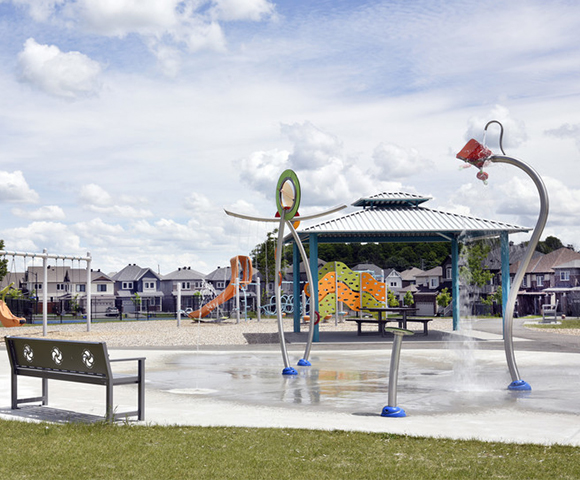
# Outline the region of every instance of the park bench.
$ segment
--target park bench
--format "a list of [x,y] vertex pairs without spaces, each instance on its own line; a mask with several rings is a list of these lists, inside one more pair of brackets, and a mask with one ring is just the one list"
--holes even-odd
[[[106,420],[111,422],[119,418],[137,416],[138,420],[144,420],[145,372],[144,374],[145,357],[110,359],[105,342],[88,342],[6,336],[5,340],[11,366],[12,409],[17,409],[19,405],[24,403],[39,402],[43,405],[48,404],[48,380],[59,380],[106,386]],[[138,388],[137,410],[123,413],[115,413],[113,407],[113,386],[136,384]],[[42,379],[42,396],[27,398],[18,398],[18,376],[36,377]],[[136,361],[136,374],[121,374],[113,373],[110,363]]]
[[[357,335],[359,336],[364,334],[362,330],[362,324],[366,323],[369,324],[376,324],[378,327],[378,331],[383,337],[385,334],[385,327],[388,322],[396,322],[399,328],[407,328],[402,317],[389,317],[379,320],[372,318],[347,318],[344,320],[357,323]],[[431,318],[407,317],[406,322],[422,323],[423,327],[423,334],[428,336],[428,323],[434,319]]]

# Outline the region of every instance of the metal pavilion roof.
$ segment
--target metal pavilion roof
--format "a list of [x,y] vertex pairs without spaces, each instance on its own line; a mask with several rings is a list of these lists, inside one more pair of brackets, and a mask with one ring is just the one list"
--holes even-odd
[[[470,237],[494,237],[505,231],[509,234],[529,231],[531,228],[426,208],[422,204],[431,198],[401,192],[391,193],[385,192],[374,196],[360,199],[353,203],[353,207],[362,205],[363,209],[332,220],[302,229],[299,233],[302,239],[316,232],[319,243],[410,241],[450,241],[452,237],[464,234]],[[291,241],[291,236],[285,238]]]

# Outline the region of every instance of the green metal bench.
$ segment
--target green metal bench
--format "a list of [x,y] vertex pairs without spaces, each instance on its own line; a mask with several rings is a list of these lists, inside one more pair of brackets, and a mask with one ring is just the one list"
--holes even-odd
[[[99,385],[106,386],[106,420],[110,421],[135,416],[140,420],[144,420],[145,368],[145,357],[110,359],[105,342],[88,342],[6,336],[5,340],[11,366],[12,409],[17,409],[19,405],[24,403],[39,402],[43,405],[48,405],[48,379]],[[113,387],[119,385],[129,385],[135,383],[138,387],[138,401],[137,410],[123,413],[115,413],[113,407]],[[36,377],[42,379],[42,396],[27,398],[18,398],[18,376]],[[136,374],[114,374],[111,367],[111,362],[127,362],[136,361]]]

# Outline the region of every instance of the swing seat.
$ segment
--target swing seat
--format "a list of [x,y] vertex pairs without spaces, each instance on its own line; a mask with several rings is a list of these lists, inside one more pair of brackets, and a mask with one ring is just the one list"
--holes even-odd
[[17,317],[11,312],[9,308],[3,300],[0,300],[0,321],[4,327],[15,327],[23,325],[26,321],[26,319],[21,317]]

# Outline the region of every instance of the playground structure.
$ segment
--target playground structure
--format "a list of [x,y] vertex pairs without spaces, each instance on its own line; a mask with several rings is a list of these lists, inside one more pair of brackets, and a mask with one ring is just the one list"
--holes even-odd
[[494,155],[491,150],[472,138],[457,155],[458,159],[465,161],[468,165],[472,165],[479,169],[476,177],[486,183],[489,175],[482,169],[490,163],[505,163],[518,167],[528,175],[534,182],[538,191],[540,199],[540,210],[538,219],[525,253],[511,286],[507,284],[503,287],[510,290],[504,315],[504,344],[507,362],[512,381],[507,389],[514,390],[531,390],[531,386],[521,378],[516,363],[513,346],[513,316],[518,293],[525,274],[547,220],[549,208],[548,193],[541,178],[534,169],[522,161],[505,155],[503,148],[503,125],[495,119],[486,124],[484,131],[493,123],[497,123],[500,127],[499,147],[503,155]]
[[[280,175],[276,189],[276,202],[277,212],[275,218],[256,217],[225,211],[228,215],[248,220],[262,222],[275,222],[279,223],[276,253],[275,277],[280,278],[280,282],[276,282],[275,292],[276,302],[276,310],[281,351],[284,364],[283,375],[296,375],[297,372],[289,363],[283,328],[281,297],[281,263],[284,240],[284,226],[288,227],[297,246],[300,254],[305,265],[309,263],[302,243],[296,231],[300,223],[294,218],[299,216],[298,211],[301,198],[301,192],[299,180],[295,172],[291,170],[286,170]],[[298,362],[298,366],[310,366],[309,357],[314,335],[314,322],[310,322],[309,334],[304,355]],[[345,208],[347,205],[342,205],[318,214],[300,217],[300,220],[308,220],[321,217]],[[313,285],[310,269],[306,269],[308,280]]]
[[[48,259],[61,260],[82,261],[86,262],[87,277],[86,284],[86,307],[87,331],[91,331],[91,265],[92,257],[88,251],[86,257],[81,257],[77,256],[49,254],[45,248],[42,253],[21,252],[0,250],[0,256],[23,257],[25,262],[29,257],[33,261],[37,258],[42,259],[42,269],[43,273],[42,280],[42,300],[43,336],[47,336],[48,314]],[[4,321],[1,322],[4,326]]]
[[[378,308],[384,306],[387,299],[387,287],[385,283],[377,281],[369,272],[355,272],[341,262],[329,262],[320,268],[318,276],[319,280],[318,287],[319,313],[323,317],[340,314],[339,307],[339,302],[343,302],[353,311],[359,312],[368,308]],[[310,288],[305,287],[306,295],[310,296]]]
[[13,327],[20,326],[26,322],[25,318],[15,316],[10,310],[4,301],[5,300],[0,300],[0,321],[4,327]]
[[252,263],[250,257],[238,255],[230,259],[231,271],[231,277],[230,282],[226,288],[216,297],[196,311],[191,312],[188,316],[193,319],[200,319],[207,316],[219,306],[236,296],[238,300],[238,307],[237,311],[239,316],[239,296],[240,290],[244,289],[252,282],[253,272]]

